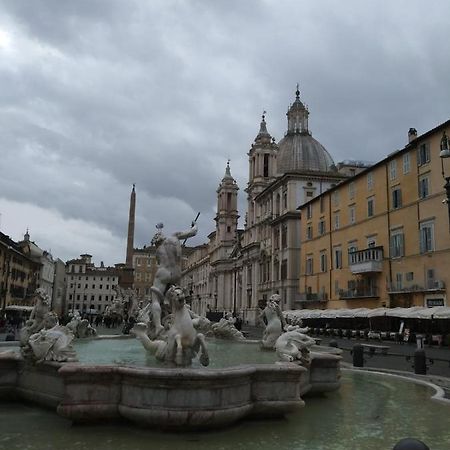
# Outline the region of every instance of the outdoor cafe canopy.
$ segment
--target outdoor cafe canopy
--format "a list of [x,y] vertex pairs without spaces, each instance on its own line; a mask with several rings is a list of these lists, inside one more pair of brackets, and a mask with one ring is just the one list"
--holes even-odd
[[321,310],[315,309],[289,310],[284,313],[287,319],[321,319],[356,318],[391,317],[395,317],[407,319],[450,319],[450,307],[439,306],[430,308],[424,307],[400,308],[378,308],[372,309],[366,308],[344,309],[329,309]]

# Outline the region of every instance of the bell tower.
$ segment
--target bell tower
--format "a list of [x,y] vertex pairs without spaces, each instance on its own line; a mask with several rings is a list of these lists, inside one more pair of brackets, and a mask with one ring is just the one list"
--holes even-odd
[[236,238],[239,214],[238,216],[237,201],[238,187],[235,179],[231,175],[229,160],[226,167],[225,174],[217,190],[217,213],[215,218],[216,224],[216,233],[218,242],[233,242]]
[[248,214],[246,226],[249,227],[253,226],[255,222],[255,215],[254,200],[256,196],[275,180],[277,171],[276,166],[276,160],[278,147],[274,139],[268,132],[265,117],[266,112],[264,111],[260,125],[260,130],[254,141],[248,154],[249,160],[249,181],[246,188],[248,204]]

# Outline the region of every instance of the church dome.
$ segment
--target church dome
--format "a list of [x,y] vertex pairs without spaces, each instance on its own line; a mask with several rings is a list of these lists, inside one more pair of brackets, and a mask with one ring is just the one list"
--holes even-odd
[[285,136],[278,144],[279,149],[277,159],[277,173],[282,174],[287,172],[308,171],[333,172],[336,171],[333,159],[325,148],[315,139],[312,136],[308,129],[308,119],[309,113],[307,109],[300,100],[299,96],[300,94],[297,87],[295,102],[291,106],[287,114],[288,120],[288,130]]

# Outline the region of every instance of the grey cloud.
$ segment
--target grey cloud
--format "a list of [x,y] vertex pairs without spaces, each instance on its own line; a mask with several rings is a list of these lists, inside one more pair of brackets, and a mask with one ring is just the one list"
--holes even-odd
[[163,220],[172,231],[188,224],[197,211],[201,211],[201,240],[214,228],[215,191],[223,175],[227,158],[231,158],[231,169],[240,187],[240,206],[244,206],[248,170],[247,153],[258,130],[261,113],[266,109],[269,132],[279,141],[286,130],[285,111],[294,98],[295,84],[299,81],[302,99],[311,108],[310,126],[314,136],[328,149],[336,161],[348,158],[376,160],[405,144],[408,127],[415,126],[420,133],[448,119],[450,99],[448,80],[450,63],[446,47],[448,4],[441,1],[425,6],[420,1],[347,2],[337,9],[335,2],[215,1],[68,1],[5,1],[0,7],[0,28],[11,29],[21,53],[7,53],[0,60],[0,131],[1,161],[0,196],[57,210],[65,217],[93,221],[118,237],[125,237],[130,185],[136,182],[138,191],[137,242],[149,243],[156,222]]

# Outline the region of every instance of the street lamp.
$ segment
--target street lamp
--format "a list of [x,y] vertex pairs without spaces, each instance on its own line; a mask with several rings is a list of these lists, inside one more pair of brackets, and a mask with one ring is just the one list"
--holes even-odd
[[445,177],[444,169],[444,165],[443,160],[450,157],[449,140],[447,136],[445,130],[441,139],[440,146],[440,153],[442,172],[442,176],[446,183],[445,182],[444,188],[446,192],[446,199],[442,202],[447,203],[449,221],[449,228],[450,226],[450,176]]

